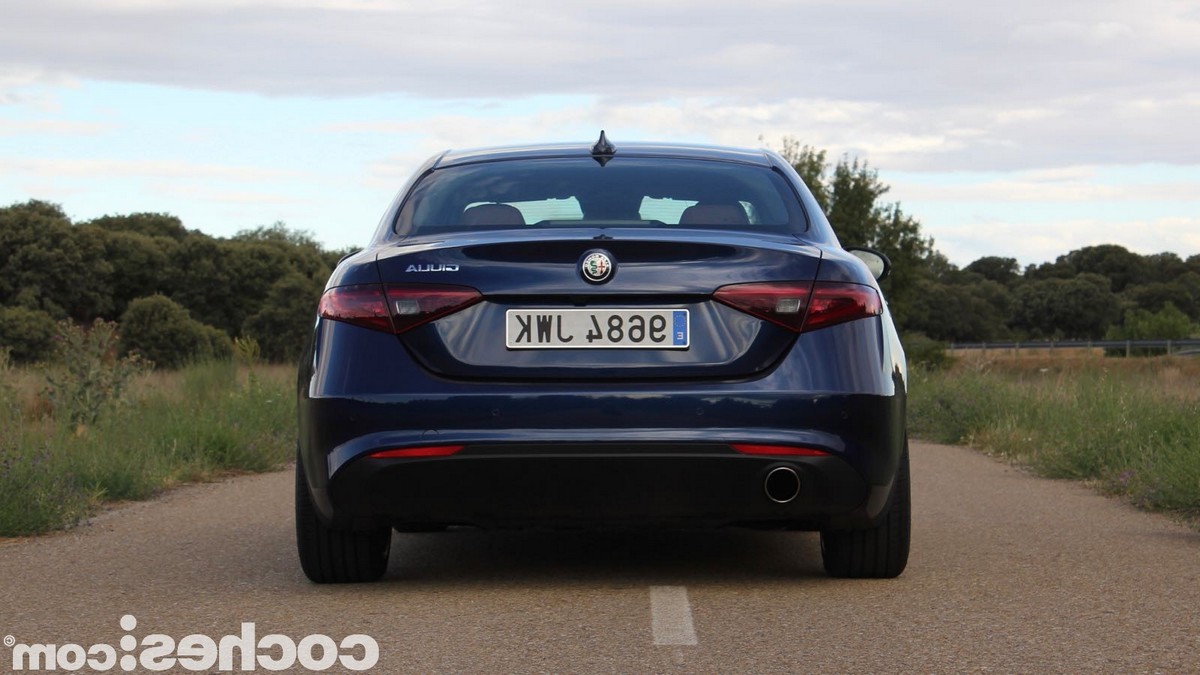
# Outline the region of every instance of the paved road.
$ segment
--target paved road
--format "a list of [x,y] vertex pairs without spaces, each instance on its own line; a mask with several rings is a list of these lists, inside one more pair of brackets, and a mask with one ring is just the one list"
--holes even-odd
[[[30,643],[120,644],[124,614],[136,616],[135,637],[239,634],[241,622],[255,622],[256,635],[368,634],[381,645],[376,672],[791,672],[1200,673],[1200,535],[1067,483],[1041,480],[964,449],[916,443],[912,452],[915,510],[913,555],[906,575],[893,581],[838,581],[822,576],[816,535],[748,532],[589,535],[457,532],[398,536],[386,581],[366,586],[317,587],[306,582],[295,561],[291,523],[291,476],[284,472],[177,490],[159,501],[121,508],[66,534],[0,544],[0,634]],[[0,646],[0,672],[8,671],[11,649]]]

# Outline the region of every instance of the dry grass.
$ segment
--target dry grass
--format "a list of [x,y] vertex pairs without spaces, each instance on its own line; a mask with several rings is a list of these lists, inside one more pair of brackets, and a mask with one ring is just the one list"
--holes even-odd
[[43,393],[44,381],[36,370],[8,368],[0,372],[0,536],[29,534],[62,528],[88,515],[107,502],[144,499],[178,483],[209,480],[226,474],[267,470],[283,465],[294,456],[294,368],[281,366],[236,367],[231,361],[194,365],[177,372],[158,372],[139,375],[119,404],[108,406],[93,426],[74,426],[54,418]]
[[1118,358],[1106,357],[1101,353],[1079,353],[1068,355],[1023,355],[1016,357],[1007,354],[991,353],[986,354],[976,351],[959,355],[951,372],[995,373],[1024,379],[1041,378],[1064,378],[1062,382],[1085,373],[1090,374],[1110,375],[1125,381],[1145,396],[1181,400],[1197,400],[1200,396],[1200,358],[1192,356],[1165,356],[1145,358]]
[[914,371],[910,389],[910,428],[915,435],[948,442],[963,443],[1030,466],[1047,476],[1082,479],[1148,508],[1174,511],[1193,516],[1200,513],[1200,360],[1193,357],[1115,358],[1087,355],[1066,358],[988,357],[979,354],[959,360],[953,368],[940,372]]

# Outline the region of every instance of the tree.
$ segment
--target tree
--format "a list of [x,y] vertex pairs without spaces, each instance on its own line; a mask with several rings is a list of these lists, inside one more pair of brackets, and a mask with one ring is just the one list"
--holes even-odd
[[111,309],[108,318],[114,319],[120,316],[134,299],[166,292],[167,268],[167,255],[161,242],[149,236],[131,231],[118,231],[106,232],[88,226],[80,229],[91,229],[101,234],[106,258],[113,270],[111,277]]
[[55,320],[47,312],[21,307],[0,307],[0,348],[9,348],[12,361],[19,363],[30,363],[42,361],[51,356],[54,350],[54,339],[57,329]]
[[326,278],[330,271],[319,248],[310,243],[297,244],[277,235],[280,231],[268,229],[257,235],[225,240],[199,235],[191,235],[168,255],[171,297],[189,310],[197,320],[219,328],[230,335],[239,335],[248,319],[261,309],[274,283],[292,272],[308,278]]
[[1011,287],[1016,280],[1020,278],[1021,271],[1016,258],[993,256],[986,256],[976,260],[965,267],[964,271],[973,273],[1007,287]]
[[264,226],[249,230],[240,231],[231,241],[253,244],[258,251],[272,250],[281,255],[290,271],[309,276],[327,277],[341,256],[335,252],[325,252],[308,232],[288,229],[281,221],[269,226]]
[[[231,257],[230,249],[219,240],[203,235],[191,235],[168,254],[168,286],[171,290],[171,299],[186,308],[195,320],[217,327],[231,335],[237,334],[245,317],[254,311],[262,296],[239,297],[235,277],[239,274]],[[246,308],[247,303],[254,308]]]
[[160,237],[180,241],[188,237],[189,233],[178,217],[164,213],[135,213],[127,215],[107,215],[82,223],[111,232],[124,232],[138,234],[152,238]]
[[1147,262],[1140,256],[1114,243],[1087,247],[1072,251],[1058,259],[1077,274],[1098,274],[1111,280],[1111,290],[1115,293],[1120,293],[1128,286],[1145,281],[1148,275]]
[[[44,305],[36,292],[19,298],[24,285],[24,268],[26,263],[17,256],[28,257],[27,248],[41,244],[46,239],[63,238],[69,230],[71,222],[58,205],[35,200],[13,204],[0,210],[0,305],[21,305],[36,308]],[[64,316],[66,311],[56,307],[58,316]]]
[[258,312],[247,319],[243,333],[259,343],[264,358],[278,362],[295,362],[310,339],[316,314],[316,309],[324,284],[297,273],[291,273],[275,282]]
[[232,344],[228,336],[221,331],[192,319],[187,310],[161,294],[133,300],[121,319],[121,348],[126,354],[135,352],[152,361],[157,367],[176,368],[194,361],[229,358],[232,353]]
[[320,249],[318,244],[309,232],[289,229],[282,221],[278,221],[269,226],[261,226],[254,228],[241,230],[232,238],[238,241],[261,242],[273,242],[285,244],[292,248],[305,248]]
[[1115,340],[1185,339],[1200,333],[1200,328],[1183,312],[1168,302],[1160,311],[1152,312],[1138,308],[1126,311],[1121,325],[1111,327],[1105,337]]
[[92,231],[81,231],[74,227],[58,206],[38,201],[30,201],[0,210],[0,304],[40,309],[58,318],[68,317],[84,323],[105,315],[111,310],[112,299],[109,285],[113,270],[105,255],[103,234]]
[[[290,359],[303,343],[321,285],[344,252],[326,251],[307,233],[288,229],[283,223],[242,231],[231,239],[219,239],[186,229],[177,217],[160,213],[108,215],[75,225],[59,205],[33,200],[0,209],[0,307],[21,307],[28,311],[10,316],[12,323],[7,332],[17,359],[28,360],[44,353],[37,345],[43,332],[30,329],[39,322],[31,317],[69,318],[79,324],[125,317],[140,320],[154,312],[172,325],[183,343],[175,350],[191,356],[229,353],[229,335],[240,335],[251,317],[270,358]],[[179,363],[168,344],[140,344],[165,366]],[[147,325],[134,328],[131,344],[143,337],[162,337]],[[149,304],[140,302],[138,311],[128,312],[140,298],[156,298]],[[296,340],[300,324],[305,335]]]
[[798,140],[791,137],[785,137],[782,142],[781,156],[791,164],[811,191],[823,212],[828,213],[831,205],[829,192],[825,175],[828,167],[826,159],[827,155],[825,150],[817,150],[808,146],[801,146]]
[[1024,269],[1023,279],[1027,281],[1051,279],[1067,279],[1076,276],[1077,272],[1073,267],[1064,261],[1064,257],[1060,256],[1054,263],[1049,262],[1038,264],[1030,264]]
[[1170,252],[1159,253],[1143,256],[1145,272],[1145,281],[1167,283],[1188,272],[1188,266],[1177,254]]
[[934,253],[932,240],[922,235],[920,223],[902,211],[899,203],[884,203],[879,200],[891,189],[866,162],[844,156],[829,170],[825,151],[801,145],[794,139],[785,137],[781,156],[792,165],[816,197],[838,238],[843,244],[875,248],[889,257],[893,264],[892,273],[882,286],[897,324],[904,328],[920,280],[928,276],[931,258]]
[[1200,298],[1184,283],[1177,281],[1166,283],[1156,282],[1134,286],[1127,288],[1122,297],[1135,308],[1145,310],[1149,312],[1158,312],[1168,305],[1172,305],[1192,319],[1200,319]]
[[948,283],[930,280],[921,281],[911,307],[907,330],[919,331],[936,340],[955,342],[977,342],[1001,339],[1009,336],[1006,323],[1011,303],[1011,296],[1007,289],[994,281],[980,279],[973,283]]
[[1102,337],[1116,317],[1117,305],[1108,278],[1093,274],[1085,274],[1069,279],[1050,278],[1026,283],[1016,289],[1013,327],[1027,332],[1031,337],[1058,339],[1094,339]]

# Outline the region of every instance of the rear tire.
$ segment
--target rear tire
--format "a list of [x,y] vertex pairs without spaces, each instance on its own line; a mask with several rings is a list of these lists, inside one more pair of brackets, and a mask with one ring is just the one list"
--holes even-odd
[[302,569],[307,577],[315,583],[348,583],[376,581],[386,572],[391,542],[391,527],[386,527],[364,531],[335,529],[326,525],[317,512],[312,502],[302,461],[297,457],[295,489],[295,512],[297,548]]
[[822,530],[820,535],[822,557],[825,570],[830,576],[845,578],[895,578],[903,572],[907,564],[910,546],[911,514],[909,456],[906,442],[887,509],[875,527],[846,530]]

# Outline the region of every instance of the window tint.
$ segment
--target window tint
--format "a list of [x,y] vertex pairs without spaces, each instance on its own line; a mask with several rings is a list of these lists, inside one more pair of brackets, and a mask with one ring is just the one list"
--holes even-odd
[[731,162],[618,156],[603,166],[589,158],[507,160],[447,167],[430,172],[413,188],[400,213],[395,227],[400,234],[542,227],[688,227],[745,230],[784,233],[806,231],[806,222],[793,191],[781,176],[769,168]]

